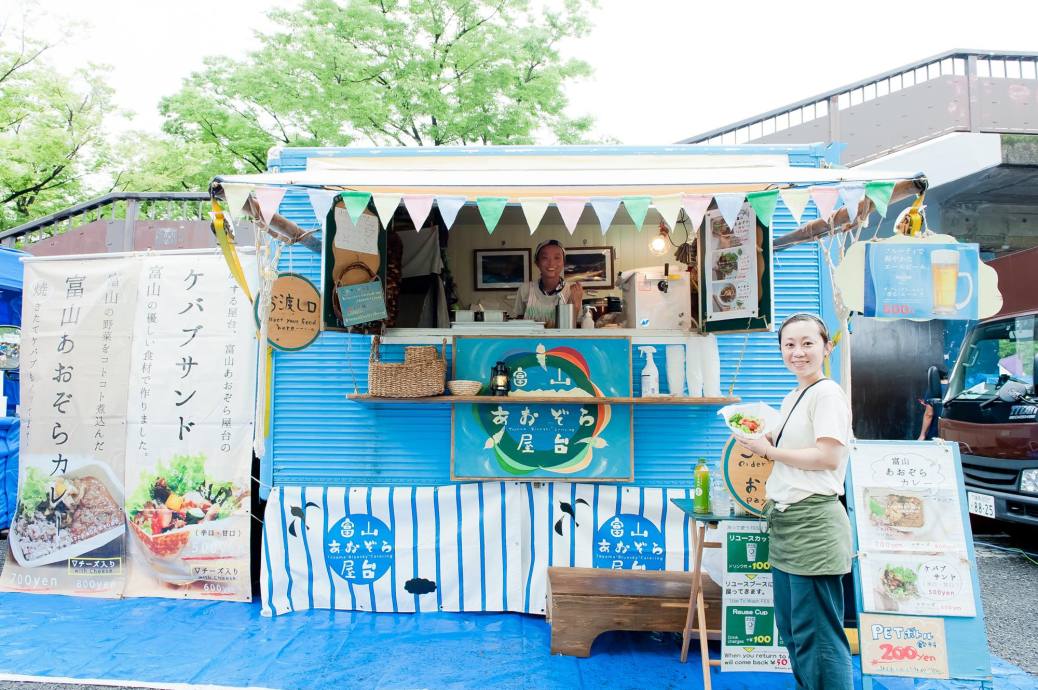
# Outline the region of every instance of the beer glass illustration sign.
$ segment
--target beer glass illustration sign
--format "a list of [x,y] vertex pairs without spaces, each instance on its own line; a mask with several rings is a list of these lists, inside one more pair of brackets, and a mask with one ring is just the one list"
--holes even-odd
[[978,245],[950,243],[868,243],[865,248],[865,283],[864,316],[890,318],[965,320],[978,318],[978,272],[980,264]]
[[454,377],[486,381],[491,371],[502,362],[509,373],[509,395],[490,398],[487,384],[480,393],[489,397],[486,403],[453,405],[452,477],[458,479],[483,479],[628,480],[632,479],[631,406],[602,403],[602,398],[630,397],[630,344],[627,338],[564,339],[554,338],[473,338],[456,338]]

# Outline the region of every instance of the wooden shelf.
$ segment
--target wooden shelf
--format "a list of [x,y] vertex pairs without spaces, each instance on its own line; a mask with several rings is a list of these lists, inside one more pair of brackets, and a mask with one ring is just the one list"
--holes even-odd
[[418,404],[526,404],[622,404],[645,405],[711,405],[715,406],[741,402],[739,397],[672,397],[668,396],[652,397],[581,397],[559,396],[523,396],[447,395],[417,398],[394,398],[378,397],[367,394],[348,394],[347,399],[363,403]]

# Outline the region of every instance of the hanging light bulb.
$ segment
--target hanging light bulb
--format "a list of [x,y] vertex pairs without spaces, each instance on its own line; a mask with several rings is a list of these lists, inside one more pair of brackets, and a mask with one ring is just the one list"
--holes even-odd
[[669,231],[664,223],[660,223],[659,232],[649,243],[648,248],[650,253],[656,256],[664,256],[668,251],[670,243],[669,236]]

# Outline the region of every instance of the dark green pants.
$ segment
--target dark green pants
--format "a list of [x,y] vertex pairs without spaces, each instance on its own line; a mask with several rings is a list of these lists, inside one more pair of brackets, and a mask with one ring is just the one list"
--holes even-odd
[[814,576],[795,575],[773,568],[774,595],[776,622],[782,641],[788,650],[798,690],[853,690],[852,672],[849,646],[843,627],[843,591],[841,575]]

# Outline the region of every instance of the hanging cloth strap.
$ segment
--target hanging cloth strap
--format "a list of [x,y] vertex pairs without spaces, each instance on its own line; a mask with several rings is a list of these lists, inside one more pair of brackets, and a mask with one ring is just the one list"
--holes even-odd
[[236,249],[226,233],[224,215],[215,197],[211,197],[211,203],[213,214],[213,225],[217,240],[226,262],[232,275],[251,305],[253,301]]
[[808,391],[817,384],[828,379],[822,378],[806,387],[800,394],[794,403],[782,424],[773,445],[778,448],[785,427],[793,413]]

